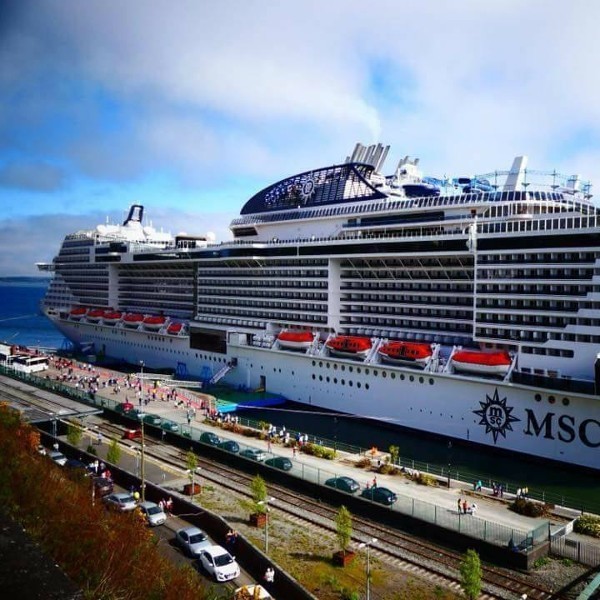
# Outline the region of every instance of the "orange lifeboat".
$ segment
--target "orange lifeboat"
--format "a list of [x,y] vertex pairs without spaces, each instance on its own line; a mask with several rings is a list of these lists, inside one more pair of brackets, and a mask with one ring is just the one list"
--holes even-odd
[[508,371],[512,362],[511,356],[505,351],[495,351],[491,352],[479,351],[461,350],[454,353],[451,358],[452,363],[455,370],[468,373],[504,376]]
[[337,356],[355,358],[365,358],[369,352],[372,346],[371,340],[368,338],[357,336],[342,336],[344,335],[331,338],[325,344],[331,354]]
[[166,322],[166,317],[160,316],[151,315],[143,318],[143,324],[146,329],[150,330],[157,331],[163,327]]
[[424,368],[429,362],[432,356],[433,352],[430,344],[425,343],[402,341],[392,341],[382,345],[379,349],[378,353],[383,361],[387,363],[408,365],[420,368]]
[[181,333],[183,329],[183,323],[179,322],[173,322],[168,325],[167,329],[167,333],[171,335],[177,335]]
[[105,311],[102,319],[104,324],[109,325],[113,325],[117,322],[122,318],[122,313],[119,311]]
[[86,319],[91,322],[97,322],[103,317],[105,313],[105,309],[90,309],[86,315]]
[[87,308],[83,307],[75,307],[71,309],[70,313],[70,317],[75,320],[78,320],[82,318],[87,312]]
[[277,339],[281,348],[296,350],[304,350],[310,347],[314,340],[314,334],[309,331],[283,331],[278,334]]
[[123,318],[123,322],[125,326],[132,328],[137,328],[144,320],[144,315],[137,313],[127,313]]

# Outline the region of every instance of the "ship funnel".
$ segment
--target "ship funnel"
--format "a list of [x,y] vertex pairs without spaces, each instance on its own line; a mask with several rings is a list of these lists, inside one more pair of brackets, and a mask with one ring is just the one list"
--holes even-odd
[[126,219],[123,223],[123,227],[124,226],[131,222],[135,222],[142,223],[143,217],[144,207],[141,205],[132,205],[129,210],[128,215]]

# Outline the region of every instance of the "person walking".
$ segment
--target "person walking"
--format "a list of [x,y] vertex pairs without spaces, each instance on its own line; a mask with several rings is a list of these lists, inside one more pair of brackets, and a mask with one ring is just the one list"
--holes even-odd
[[457,504],[458,506],[458,514],[460,515],[462,511],[462,502],[461,498],[458,498]]
[[264,578],[265,582],[268,583],[273,583],[274,581],[274,574],[275,576],[274,570],[272,567],[268,567],[265,573]]

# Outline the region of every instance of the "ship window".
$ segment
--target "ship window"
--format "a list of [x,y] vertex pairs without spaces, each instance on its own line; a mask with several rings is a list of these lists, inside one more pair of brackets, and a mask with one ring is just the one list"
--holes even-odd
[[412,383],[414,381],[414,377],[415,376],[411,375],[410,374],[409,379]]
[[568,406],[570,404],[570,400],[567,398],[565,397],[562,399],[562,403],[564,406]]
[[365,389],[369,390],[368,389],[370,388],[370,386],[367,382],[365,385]]
[[554,404],[556,402],[556,398],[553,396],[549,396],[549,398],[548,399],[550,404]]

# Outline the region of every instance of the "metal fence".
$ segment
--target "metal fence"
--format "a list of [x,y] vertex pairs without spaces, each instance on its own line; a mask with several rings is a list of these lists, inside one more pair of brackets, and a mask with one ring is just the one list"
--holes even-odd
[[600,565],[600,546],[587,543],[565,537],[550,540],[550,554],[562,558],[568,558],[579,563],[594,567]]

